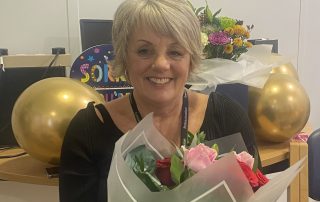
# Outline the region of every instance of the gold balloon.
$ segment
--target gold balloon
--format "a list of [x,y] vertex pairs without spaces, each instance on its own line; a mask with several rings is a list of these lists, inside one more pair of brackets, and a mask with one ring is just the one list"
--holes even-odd
[[298,73],[297,72],[295,68],[292,63],[288,63],[281,65],[273,68],[271,72],[271,74],[284,74],[292,77],[299,81]]
[[89,86],[73,79],[62,77],[57,77],[53,78],[50,78],[39,81],[28,87],[18,98],[14,106],[12,114],[12,124],[14,135],[19,145],[30,155],[39,160],[52,164],[59,164],[60,156],[60,151],[64,136],[68,126],[71,120],[74,116],[81,108],[85,108],[88,102],[93,101],[97,103],[103,103],[104,101],[103,97],[92,88]]
[[257,137],[272,142],[283,142],[288,140],[305,126],[310,114],[310,105],[309,98],[304,89],[297,80],[290,76],[281,74],[271,74],[263,89],[253,88],[255,87],[249,87],[249,116],[255,130]]

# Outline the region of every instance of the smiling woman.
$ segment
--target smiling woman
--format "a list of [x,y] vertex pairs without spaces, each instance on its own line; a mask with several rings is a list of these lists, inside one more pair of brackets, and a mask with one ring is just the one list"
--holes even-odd
[[174,106],[177,105],[172,101],[179,103],[183,93],[185,84],[188,76],[190,65],[190,55],[185,48],[180,45],[172,38],[158,34],[147,28],[140,26],[136,29],[140,32],[135,31],[129,41],[127,58],[128,64],[126,68],[127,72],[127,76],[132,85],[135,87],[134,95],[139,102],[140,105],[145,105],[141,102],[152,102],[170,106],[170,104]]
[[61,154],[60,183],[60,201],[107,201],[107,179],[115,143],[123,134],[132,129],[148,114],[153,112],[153,123],[163,136],[178,147],[186,137],[188,131],[194,133],[201,131],[206,132],[206,141],[240,132],[250,153],[254,155],[255,147],[255,141],[253,131],[246,113],[240,106],[229,99],[217,93],[206,95],[186,90],[184,87],[190,72],[198,67],[202,48],[201,43],[200,28],[198,20],[188,3],[184,0],[126,0],[119,7],[115,14],[113,24],[113,43],[115,55],[115,60],[112,73],[116,76],[126,75],[134,89],[132,94],[117,99],[103,105],[90,103],[87,108],[79,111],[70,124],[63,143]]

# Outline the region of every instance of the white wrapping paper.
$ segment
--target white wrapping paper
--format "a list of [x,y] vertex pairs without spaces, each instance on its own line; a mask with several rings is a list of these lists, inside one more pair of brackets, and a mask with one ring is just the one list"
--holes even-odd
[[218,84],[231,83],[241,83],[246,85],[255,87],[262,88],[269,77],[271,71],[273,67],[276,67],[291,62],[288,58],[278,55],[271,53],[271,45],[256,45],[251,48],[245,53],[240,56],[237,62],[230,60],[218,58],[208,59],[203,60],[200,67],[199,71],[198,71],[191,75],[187,83],[193,87],[189,88],[193,90],[201,91],[207,88],[211,88],[217,86]]
[[[167,202],[171,201],[178,202],[184,202],[188,201],[192,202],[221,201],[231,202],[236,201],[273,201],[274,196],[279,197],[278,192],[282,193],[300,169],[302,163],[292,168],[279,178],[272,179],[268,184],[261,188],[254,194],[233,153],[229,153],[210,166],[194,175],[172,190],[160,192],[151,192],[126,163],[124,159],[128,152],[140,145],[146,145],[147,148],[153,151],[157,154],[157,158],[162,158],[170,156],[175,150],[173,146],[161,135],[153,125],[152,114],[149,114],[131,131],[124,135],[117,141],[108,178],[108,202],[136,202]],[[222,143],[220,140],[219,147],[223,147]],[[245,143],[240,143],[238,149]],[[273,188],[276,183],[277,191]],[[236,145],[231,143],[230,147]]]

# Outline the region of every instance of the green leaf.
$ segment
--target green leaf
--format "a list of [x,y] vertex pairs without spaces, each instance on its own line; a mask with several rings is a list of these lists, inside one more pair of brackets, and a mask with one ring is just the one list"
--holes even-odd
[[207,18],[210,23],[214,22],[213,21],[213,16],[211,11],[208,5],[207,0],[206,2],[205,13]]
[[142,172],[144,171],[144,163],[141,156],[140,157],[136,156],[134,156],[134,159],[136,164],[133,164],[137,166],[133,168],[135,169],[133,170],[138,170]]
[[178,157],[182,159],[184,155],[182,149],[183,148],[180,148],[176,146],[175,146],[177,154]]
[[259,164],[260,159],[258,151],[256,147],[254,145],[254,160],[253,169],[252,167],[253,172],[256,172],[257,169]]
[[194,137],[193,133],[192,133],[189,131],[187,131],[187,136],[186,141],[185,139],[183,145],[186,145],[184,146],[189,147],[190,146],[192,141]]
[[182,173],[184,172],[185,168],[183,163],[181,159],[175,154],[171,157],[171,163],[170,170],[172,179],[177,185],[180,184],[181,180]]
[[[206,134],[202,131],[203,132],[199,132],[195,134],[194,134],[189,131],[188,130],[187,137],[187,141],[183,140],[183,145],[184,145],[188,148],[193,147],[199,144],[204,142]],[[209,48],[208,50],[210,50]]]
[[195,172],[190,169],[185,169],[183,173],[182,174],[180,180],[181,178],[181,183],[193,176],[195,173]]
[[194,134],[193,137],[192,141],[190,145],[191,148],[196,146],[198,143],[198,138],[197,134]]
[[195,10],[195,14],[198,16],[200,12],[204,10],[206,8],[204,7],[200,7]]
[[125,158],[125,162],[135,171],[145,172],[146,171],[152,173],[154,172],[156,165],[156,161],[153,153],[144,146],[146,145],[141,145],[137,147],[129,152]]
[[222,9],[221,8],[213,14],[213,18],[216,18],[217,15],[220,14],[220,13]]
[[136,174],[139,178],[150,190],[150,191],[157,192],[164,190],[165,190],[165,187],[161,185],[161,183],[148,172],[135,172]]
[[221,24],[218,18],[214,17],[216,18],[213,18],[213,22],[212,23],[213,27],[217,30],[221,30],[221,25],[219,24]]
[[194,12],[196,9],[195,8],[189,0],[187,2]]
[[165,186],[161,185],[160,181],[156,178],[153,176],[156,166],[156,161],[153,153],[144,146],[146,145],[141,145],[130,151],[125,158],[125,161],[132,169],[139,178],[150,190],[155,192],[167,190],[168,188]]
[[219,155],[219,149],[218,144],[214,143],[216,144],[213,144],[211,148],[216,150]]
[[205,135],[204,131],[200,131],[202,132],[197,133],[198,140],[198,144],[203,143],[205,139],[206,133]]

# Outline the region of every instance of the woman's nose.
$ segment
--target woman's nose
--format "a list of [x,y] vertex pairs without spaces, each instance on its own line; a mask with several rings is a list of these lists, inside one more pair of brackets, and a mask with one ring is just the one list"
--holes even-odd
[[154,62],[152,66],[153,69],[161,71],[166,70],[170,68],[170,63],[166,55],[162,54],[157,54],[159,55],[156,55]]

